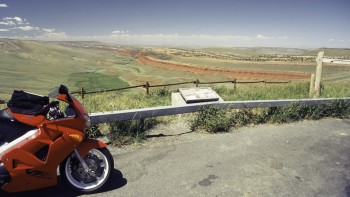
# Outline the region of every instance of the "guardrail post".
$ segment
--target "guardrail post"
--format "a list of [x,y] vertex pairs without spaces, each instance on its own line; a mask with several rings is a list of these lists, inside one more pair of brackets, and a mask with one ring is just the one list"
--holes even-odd
[[196,87],[200,87],[199,86],[200,81],[197,79],[195,83],[196,83]]
[[231,83],[234,83],[234,90],[236,90],[236,89],[237,83],[236,85],[237,81],[235,78],[234,81]]

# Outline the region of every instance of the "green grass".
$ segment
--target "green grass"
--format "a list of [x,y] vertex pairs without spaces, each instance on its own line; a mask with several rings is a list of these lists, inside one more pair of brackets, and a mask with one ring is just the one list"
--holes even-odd
[[143,92],[121,92],[119,91],[111,93],[105,93],[86,95],[84,99],[82,100],[84,105],[89,113],[96,112],[100,112],[120,110],[131,109],[135,109],[148,107],[163,106],[171,105],[171,92],[167,90],[163,93],[160,89],[153,89],[150,91],[150,95],[148,95]]
[[92,73],[86,72],[88,73],[74,73],[69,75],[69,77],[68,81],[70,81],[70,83],[73,83],[75,87],[84,87],[84,90],[88,92],[91,91],[98,91],[112,89],[116,89],[120,88],[129,87],[129,84],[115,76],[109,76],[98,73]]
[[[58,85],[63,84],[67,86],[72,90],[78,90],[83,85],[87,84],[87,89],[93,88],[113,88],[123,86],[129,86],[128,83],[119,78],[121,74],[114,71],[110,72],[108,69],[119,64],[126,64],[132,60],[132,58],[119,55],[112,51],[106,51],[94,49],[72,48],[50,43],[45,43],[30,41],[23,41],[5,40],[9,43],[11,50],[6,52],[0,52],[0,79],[1,83],[0,94],[0,99],[9,99],[14,89],[19,89],[45,95],[49,89]],[[90,78],[94,76],[99,78],[95,82]],[[97,73],[95,74],[81,74],[83,73]],[[81,79],[86,77],[88,79]]]

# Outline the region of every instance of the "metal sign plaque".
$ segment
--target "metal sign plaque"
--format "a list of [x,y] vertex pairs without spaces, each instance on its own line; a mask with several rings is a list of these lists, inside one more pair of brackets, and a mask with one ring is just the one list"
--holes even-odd
[[188,103],[207,102],[214,101],[219,101],[220,98],[218,94],[209,87],[199,87],[195,88],[180,88],[179,91],[181,95],[187,104]]

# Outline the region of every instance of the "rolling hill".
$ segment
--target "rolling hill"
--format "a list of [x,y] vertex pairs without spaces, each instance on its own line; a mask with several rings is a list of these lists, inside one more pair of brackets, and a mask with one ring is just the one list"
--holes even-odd
[[[5,39],[0,39],[0,81],[1,85],[0,92],[0,99],[8,98],[14,89],[30,91],[40,94],[46,94],[48,90],[60,84],[64,84],[74,90],[79,89],[82,85],[89,90],[93,90],[111,88],[113,83],[113,87],[119,86],[124,87],[129,84],[120,79],[116,73],[110,74],[104,70],[110,66],[113,66],[117,58],[114,52],[102,51],[91,49],[76,48],[63,46],[53,43],[46,43],[34,41],[28,41]],[[93,79],[96,77],[103,79],[99,84]],[[108,81],[107,85],[104,81]]]

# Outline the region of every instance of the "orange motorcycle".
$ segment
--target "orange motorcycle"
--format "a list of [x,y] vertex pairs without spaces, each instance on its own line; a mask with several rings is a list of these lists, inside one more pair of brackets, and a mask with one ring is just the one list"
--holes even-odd
[[[22,91],[15,90],[11,98],[8,103],[8,108],[0,111],[0,186],[1,190],[10,193],[38,189],[57,185],[58,172],[63,179],[72,189],[82,193],[89,193],[96,192],[102,188],[107,182],[114,167],[114,163],[113,158],[106,146],[103,142],[93,139],[86,138],[86,130],[90,125],[90,119],[82,104],[72,95],[69,92],[66,86],[61,85],[50,92],[48,96],[42,96]],[[63,113],[60,109],[60,105],[66,106]]]

